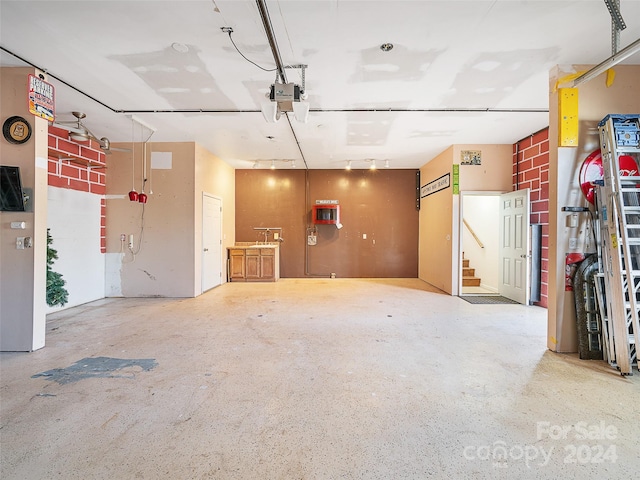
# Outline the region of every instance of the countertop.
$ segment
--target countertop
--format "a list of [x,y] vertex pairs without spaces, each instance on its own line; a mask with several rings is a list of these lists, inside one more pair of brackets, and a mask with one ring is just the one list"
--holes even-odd
[[259,244],[248,242],[239,242],[232,246],[226,249],[237,249],[260,248],[278,248],[280,243],[257,243]]

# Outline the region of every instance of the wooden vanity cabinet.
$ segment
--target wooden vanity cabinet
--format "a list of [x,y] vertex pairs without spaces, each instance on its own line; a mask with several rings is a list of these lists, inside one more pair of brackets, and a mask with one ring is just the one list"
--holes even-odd
[[261,249],[260,260],[260,278],[266,280],[275,281],[276,272],[275,263],[276,256],[275,253],[276,248],[271,248],[269,249]]
[[230,281],[277,281],[279,278],[279,253],[278,248],[271,248],[235,247],[229,249],[229,275]]
[[249,249],[245,249],[245,278],[247,281],[252,280],[257,280],[261,278],[260,259],[260,249],[254,248]]
[[231,281],[244,280],[245,276],[245,249],[229,249],[229,276]]

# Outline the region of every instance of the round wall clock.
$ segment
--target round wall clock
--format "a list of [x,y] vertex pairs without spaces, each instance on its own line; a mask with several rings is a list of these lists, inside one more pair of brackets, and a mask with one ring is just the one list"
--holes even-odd
[[28,141],[32,132],[31,126],[25,118],[18,116],[12,116],[5,121],[2,129],[4,138],[9,142],[15,144],[22,144]]

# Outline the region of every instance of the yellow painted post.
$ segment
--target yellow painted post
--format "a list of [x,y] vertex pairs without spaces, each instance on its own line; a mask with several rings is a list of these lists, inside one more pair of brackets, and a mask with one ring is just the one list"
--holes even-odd
[[559,103],[558,108],[559,115],[558,130],[559,137],[558,141],[560,147],[574,147],[578,146],[578,88],[558,88],[558,99]]

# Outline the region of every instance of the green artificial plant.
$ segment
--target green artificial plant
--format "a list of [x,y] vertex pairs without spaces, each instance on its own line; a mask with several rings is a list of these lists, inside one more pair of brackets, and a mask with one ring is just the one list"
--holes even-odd
[[51,247],[53,241],[50,235],[49,229],[47,229],[47,272],[46,295],[47,304],[50,306],[54,306],[58,305],[63,306],[68,302],[68,292],[65,287],[66,282],[59,273],[53,271],[51,267],[56,259],[58,259],[57,251]]

